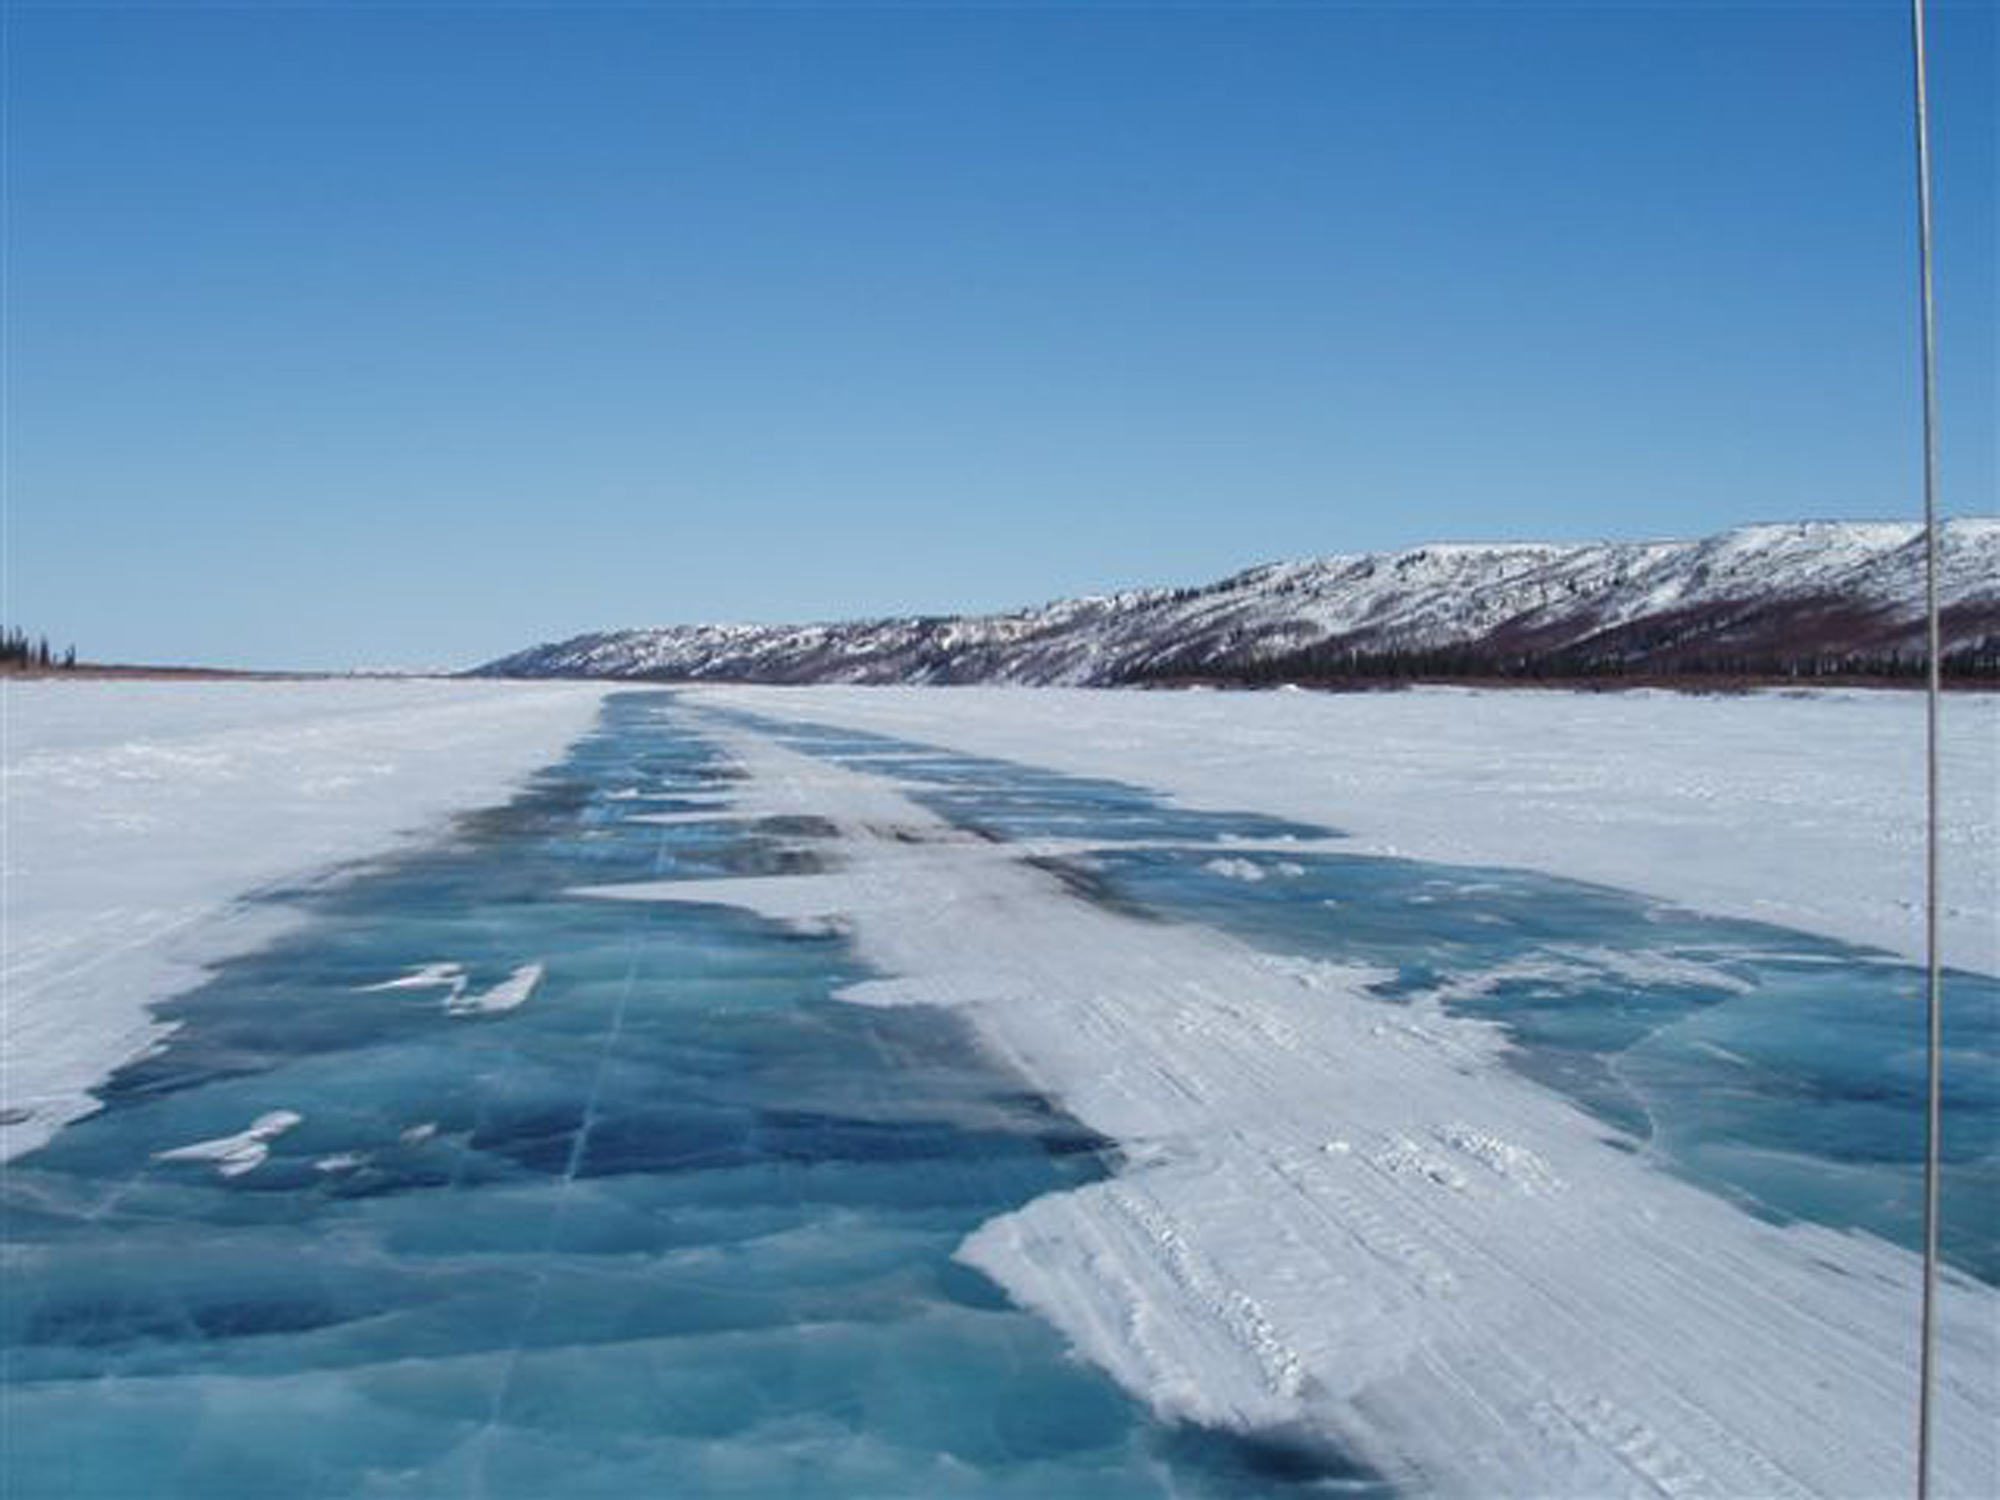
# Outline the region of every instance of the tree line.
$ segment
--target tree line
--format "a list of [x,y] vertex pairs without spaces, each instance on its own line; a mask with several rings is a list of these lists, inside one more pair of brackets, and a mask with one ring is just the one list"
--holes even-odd
[[15,627],[0,631],[0,668],[64,670],[76,667],[76,649],[72,644],[58,654],[52,647],[46,634],[32,639],[25,630]]
[[[1184,657],[1167,658],[1134,670],[1122,679],[1132,686],[1197,681],[1259,686],[1294,684],[1310,686],[1367,685],[1399,681],[1488,681],[1520,683],[1692,678],[1715,680],[1796,680],[1812,682],[1921,681],[1928,673],[1928,656],[1918,652],[1822,651],[1818,652],[1722,651],[1650,654],[1572,648],[1546,652],[1507,651],[1468,645],[1413,649],[1361,649],[1323,644],[1266,658],[1238,657],[1201,661]],[[1942,678],[1958,683],[2000,683],[2000,635],[1988,635],[1977,643],[1946,651],[1939,660]]]

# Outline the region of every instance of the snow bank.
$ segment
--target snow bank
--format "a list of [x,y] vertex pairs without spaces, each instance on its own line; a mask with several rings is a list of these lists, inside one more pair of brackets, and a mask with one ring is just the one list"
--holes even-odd
[[[1848,692],[1696,697],[1655,692],[1577,693],[1435,689],[1359,695],[841,687],[701,689],[701,698],[1154,787],[1191,806],[1250,810],[1338,826],[1356,836],[1356,851],[1530,868],[1649,893],[1709,912],[1769,922],[1921,956],[1923,703],[1919,694]],[[1951,695],[1944,714],[1945,900],[1942,928],[1949,963],[2000,974],[2000,696]]]
[[[722,901],[792,920],[843,919],[881,979],[847,992],[857,1002],[948,1005],[1085,1124],[1120,1141],[1126,1162],[1115,1179],[1039,1200],[978,1230],[961,1252],[1165,1417],[1328,1438],[1422,1494],[1877,1496],[1909,1483],[1917,1266],[1914,1256],[1863,1235],[1765,1223],[1621,1150],[1591,1118],[1497,1064],[1489,1029],[1437,1015],[1414,1018],[1359,993],[1365,975],[1283,965],[1196,925],[1143,923],[1075,898],[1050,874],[921,810],[884,780],[809,759],[733,729],[744,814],[812,813],[840,827],[840,865],[826,874],[605,886],[605,898]],[[1942,1291],[1938,1493],[1983,1494],[1996,1468],[1995,1292],[1948,1273]],[[1062,700],[1023,695],[1004,702],[1030,719]],[[978,695],[916,700],[976,709]]]
[[233,909],[232,899],[275,881],[381,851],[401,838],[425,836],[452,812],[500,802],[523,775],[552,759],[592,721],[604,686],[443,681],[212,682],[190,683],[37,680],[0,684],[0,828],[0,996],[0,1157],[28,1150],[92,1107],[88,1089],[162,1035],[147,1005],[197,981],[204,965],[253,945],[273,931],[274,912]]

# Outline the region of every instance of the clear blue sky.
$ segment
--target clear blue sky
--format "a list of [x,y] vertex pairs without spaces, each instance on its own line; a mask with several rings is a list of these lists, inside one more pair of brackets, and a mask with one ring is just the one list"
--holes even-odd
[[[1759,518],[1908,515],[1917,505],[1906,19],[1901,5],[882,5],[876,6],[8,4],[6,24],[7,616],[108,658],[281,665],[466,664],[540,639],[617,625],[1000,607],[1138,583],[1199,581],[1266,558],[1464,538],[1692,535]],[[1946,508],[1990,512],[1995,483],[1995,16],[1984,2],[1932,11]]]

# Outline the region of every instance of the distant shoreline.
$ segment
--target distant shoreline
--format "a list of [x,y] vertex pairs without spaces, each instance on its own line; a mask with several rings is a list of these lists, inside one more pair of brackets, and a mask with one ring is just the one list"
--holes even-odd
[[[521,682],[570,681],[645,687],[876,688],[930,688],[940,690],[1002,687],[1026,692],[1076,689],[1106,692],[1143,693],[1197,690],[1254,693],[1301,691],[1340,694],[1388,693],[1419,687],[1454,687],[1512,691],[1605,692],[1640,690],[1672,691],[1693,696],[1784,690],[1878,689],[1921,692],[1927,684],[1919,677],[1870,675],[1802,677],[1754,674],[1735,676],[1699,673],[1532,678],[1470,675],[1420,675],[1403,678],[1361,677],[1326,680],[1246,682],[1225,677],[1190,677],[1106,684],[1023,684],[983,681],[951,682],[808,682],[708,676],[626,676],[560,673],[521,675],[467,673],[492,680]],[[2000,692],[2000,680],[1946,677],[1942,683],[1947,692]]]
[[223,680],[262,681],[294,681],[449,677],[457,674],[383,671],[362,672],[227,668],[223,667],[79,663],[72,667],[0,666],[0,681],[85,679],[100,680],[210,681]]
[[[1342,694],[1387,693],[1418,687],[1454,687],[1511,691],[1610,692],[1642,690],[1667,691],[1693,696],[1738,694],[1761,691],[1850,689],[1920,691],[1926,686],[1922,676],[1828,675],[1807,678],[1776,674],[1682,674],[1612,675],[1533,679],[1517,677],[1444,674],[1247,683],[1225,677],[1192,676],[1106,685],[1100,691],[1161,692],[1200,690],[1254,693],[1296,691]],[[508,675],[467,672],[322,671],[129,664],[79,664],[73,668],[0,667],[0,681],[65,680],[302,682],[307,681],[477,679],[526,683],[564,681],[659,687],[737,686],[799,688],[869,686],[954,688],[995,684],[783,682],[733,678],[564,674]],[[1949,693],[2000,692],[2000,680],[1946,676],[1942,686]]]

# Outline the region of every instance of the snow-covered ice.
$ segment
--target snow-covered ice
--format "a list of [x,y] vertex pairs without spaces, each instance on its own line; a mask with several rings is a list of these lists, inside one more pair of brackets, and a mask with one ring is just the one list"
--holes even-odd
[[0,922],[4,922],[0,1019],[0,1156],[19,1155],[92,1106],[88,1089],[161,1037],[147,1006],[196,982],[205,964],[263,941],[274,931],[268,905],[253,916],[234,908],[234,899],[281,880],[298,879],[436,832],[448,814],[493,804],[590,725],[604,686],[443,681],[163,682],[31,680],[0,684],[0,720],[4,725]]

